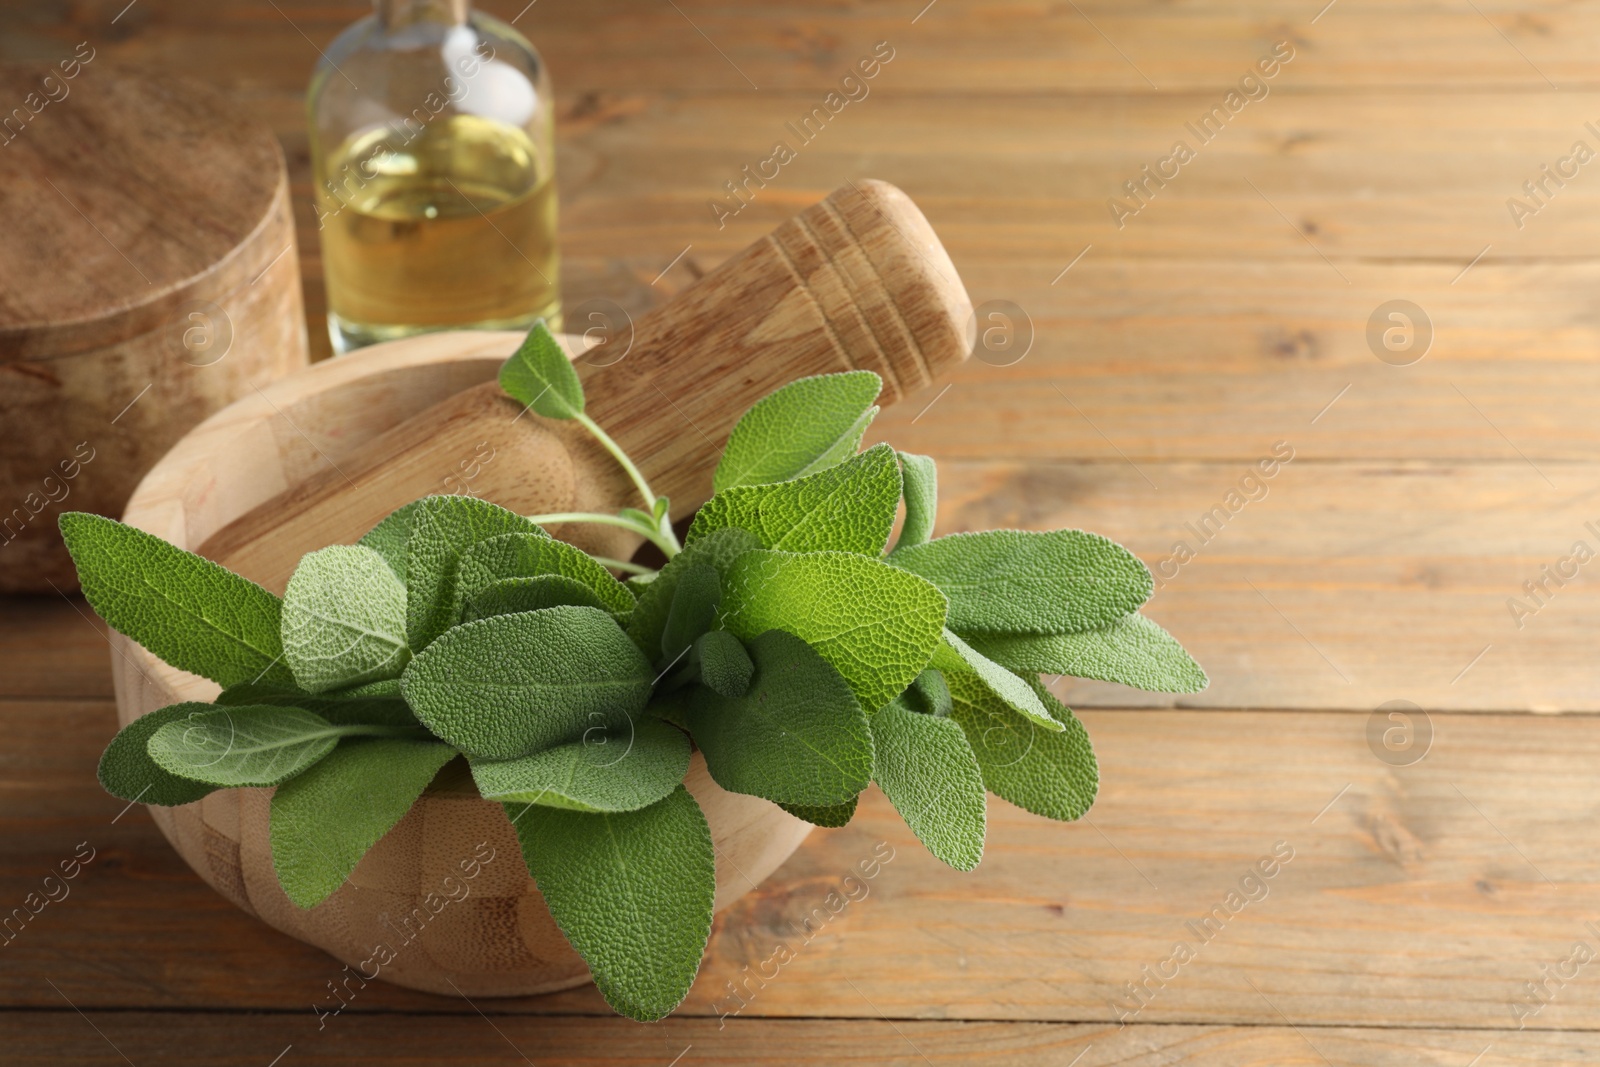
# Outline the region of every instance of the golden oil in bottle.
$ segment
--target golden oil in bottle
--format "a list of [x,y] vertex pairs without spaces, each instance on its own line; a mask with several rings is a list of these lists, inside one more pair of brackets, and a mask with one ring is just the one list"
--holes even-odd
[[559,329],[559,308],[556,197],[548,147],[536,145],[524,129],[491,118],[461,113],[438,116],[420,128],[386,125],[354,135],[327,155],[318,179],[318,209],[331,332],[340,351],[416,333],[447,328],[525,329],[542,316]]

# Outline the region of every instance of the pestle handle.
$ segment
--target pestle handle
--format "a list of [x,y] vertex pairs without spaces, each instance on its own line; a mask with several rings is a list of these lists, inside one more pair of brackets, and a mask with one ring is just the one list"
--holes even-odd
[[[800,377],[852,369],[872,369],[884,380],[879,402],[885,406],[924,386],[968,355],[964,332],[972,307],[959,277],[924,216],[904,193],[887,183],[866,181],[847,185],[786,222],[635,323],[633,345],[624,358],[603,368],[583,367],[588,412],[631,455],[655,490],[672,498],[675,515],[684,516],[710,496],[712,471],[737,419],[755,400]],[[353,456],[238,518],[206,541],[199,551],[273,589],[282,589],[301,554],[329,544],[353,541],[391,510],[439,488],[461,459],[491,448],[496,458],[472,481],[475,494],[524,514],[612,509],[640,503],[617,465],[576,426],[528,413],[488,381],[442,401],[367,443]],[[551,531],[597,554],[627,557],[638,541],[615,528],[573,525]]]

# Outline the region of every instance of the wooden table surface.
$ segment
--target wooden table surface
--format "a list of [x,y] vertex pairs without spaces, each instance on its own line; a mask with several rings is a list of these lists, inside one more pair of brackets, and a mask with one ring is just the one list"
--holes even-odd
[[[235,910],[189,872],[145,815],[98,790],[93,767],[115,723],[104,633],[78,600],[9,600],[0,616],[0,912],[19,905],[82,841],[94,860],[0,952],[0,1061],[34,1064],[976,1064],[1127,1065],[1592,1063],[1600,1053],[1600,667],[1600,588],[1583,565],[1600,545],[1600,258],[1600,164],[1577,164],[1600,147],[1599,4],[1588,0],[1081,0],[987,4],[958,0],[742,5],[691,0],[493,2],[544,51],[558,92],[562,242],[568,306],[596,297],[644,309],[841,182],[872,176],[906,188],[937,227],[976,302],[1011,301],[1031,323],[1033,345],[1019,361],[979,361],[879,419],[876,435],[941,461],[940,528],[1084,526],[1126,542],[1165,578],[1148,611],[1191,647],[1213,677],[1207,693],[1175,701],[1104,685],[1061,684],[1093,734],[1104,777],[1099,803],[1081,823],[1056,825],[994,800],[985,863],[963,876],[928,858],[876,791],[848,829],[817,832],[778,874],[719,918],[699,981],[674,1017],[648,1026],[612,1017],[593,989],[514,1001],[465,1003],[374,984],[321,1028],[312,1010],[338,966]],[[327,351],[301,96],[318,49],[364,11],[358,2],[286,0],[6,0],[0,59],[58,57],[86,39],[105,57],[215,82],[279,134],[289,159],[313,342]],[[709,205],[884,40],[894,58],[750,204],[720,228]],[[895,851],[870,890],[806,942],[794,930],[880,841]],[[1293,55],[1206,144],[1189,130],[1276,47]],[[1205,941],[1194,928],[1275,848],[1293,857]],[[782,942],[797,956],[737,1012],[726,988]],[[1418,704],[1412,748],[1397,754],[1370,740],[1390,700]],[[1194,154],[1140,206],[1121,188],[1180,141]],[[1401,299],[1423,309],[1409,350],[1383,348],[1381,306]],[[1268,481],[1249,476],[1275,450],[1293,457]]]

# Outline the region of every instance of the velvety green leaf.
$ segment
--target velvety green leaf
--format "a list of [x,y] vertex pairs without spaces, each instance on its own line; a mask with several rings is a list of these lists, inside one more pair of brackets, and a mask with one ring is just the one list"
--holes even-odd
[[587,812],[631,811],[653,804],[672,793],[686,775],[692,747],[683,731],[650,716],[638,716],[632,721],[611,729],[587,731],[581,739],[512,760],[471,760],[472,773],[481,795],[490,800],[536,804]]
[[1097,763],[1086,731],[1074,715],[1034,679],[1030,683],[1047,707],[1066,728],[1060,733],[1047,732],[1017,714],[971,674],[948,674],[953,700],[952,719],[962,727],[979,765],[987,789],[1023,809],[1050,818],[1069,822],[1082,816],[1093,803],[1098,787]]
[[654,671],[611,616],[594,608],[562,606],[531,612],[487,618],[454,627],[413,659],[402,679],[402,691],[417,717],[437,736],[473,758],[512,759],[579,736],[588,728],[619,725],[642,710],[650,695]]
[[725,789],[798,805],[826,806],[843,803],[863,790],[871,779],[873,764],[872,735],[866,718],[847,681],[812,648],[796,636],[774,628],[747,642],[747,649],[756,669],[745,694],[731,699],[707,687],[698,688],[688,700],[690,733],[704,754],[713,779]]
[[676,661],[689,646],[715,623],[721,599],[721,579],[717,570],[708,563],[698,562],[690,565],[680,575],[662,635],[661,649],[662,661],[670,663]]
[[146,749],[150,738],[162,727],[170,723],[180,722],[197,713],[214,710],[214,705],[201,702],[185,702],[158,709],[141,716],[120,730],[105,750],[99,763],[98,776],[101,785],[112,795],[124,800],[159,806],[174,806],[194,802],[219,787],[173,775],[155,763]]
[[842,804],[823,806],[815,806],[780,804],[781,808],[790,814],[816,826],[824,828],[839,828],[848,824],[855,813],[859,799],[859,795]]
[[875,754],[873,777],[909,827],[935,857],[957,870],[973,870],[981,860],[986,828],[986,792],[980,768],[961,726],[951,719],[916,713],[894,700],[871,718]]
[[716,884],[714,850],[706,820],[690,794],[680,786],[660,802],[632,812],[584,813],[537,805],[505,805],[519,836],[525,862],[559,927],[590,968],[600,992],[614,1011],[645,1022],[664,1017],[683,1000],[695,976],[709,935]]
[[300,708],[265,705],[254,705],[201,711],[159,727],[150,738],[146,749],[156,764],[171,774],[222,787],[277,785],[299,774],[331,752],[342,734],[352,728],[334,726],[318,715]]
[[439,771],[456,754],[449,746],[426,740],[377,738],[346,741],[309,769],[279,786],[270,803],[269,835],[276,878],[294,905],[311,909],[342,886],[365,853],[402,819]]
[[68,511],[58,521],[66,546],[76,565],[83,592],[91,607],[114,629],[136,641],[172,666],[210,679],[224,686],[256,681],[282,685],[293,683],[291,673],[281,659],[279,599],[267,590],[198,555],[183,550],[139,529],[96,515]]
[[1045,706],[1022,678],[977,652],[956,634],[947,628],[944,632],[942,645],[933,653],[931,663],[943,672],[972,672],[996,695],[1014,710],[1036,724],[1050,731],[1061,731],[1064,727],[1050,716]]
[[547,418],[570,419],[584,412],[584,396],[582,386],[566,352],[553,336],[544,321],[540,320],[534,324],[515,354],[508,359],[499,372],[499,385],[512,398]]
[[604,608],[619,616],[628,616],[635,607],[635,598],[606,568],[578,548],[540,533],[510,533],[486,539],[463,550],[460,557],[457,596],[463,602],[494,583],[507,579],[558,575],[581,583],[595,592]]
[[854,453],[877,408],[872,405],[881,389],[881,378],[869,371],[854,371],[799,379],[764,397],[747,411],[733,430],[712,482],[716,494],[737,486],[778,482],[823,470]]
[[748,692],[755,667],[742,642],[726,631],[714,630],[704,634],[697,640],[694,653],[699,667],[700,679],[703,684],[722,696],[730,699],[744,696]]
[[728,570],[723,593],[724,627],[747,642],[767,630],[780,629],[794,634],[812,647],[848,681],[863,709],[875,710],[903,691],[926,666],[942,635],[945,597],[928,582],[867,556],[841,552],[799,554],[758,549],[741,556]]
[[1133,613],[1103,628],[1066,635],[974,635],[973,645],[992,659],[1018,670],[1067,675],[1118,683],[1149,691],[1196,694],[1208,686],[1206,673],[1168,632],[1144,616]]
[[500,579],[489,583],[466,598],[462,615],[463,623],[498,615],[511,614],[564,605],[593,607],[604,611],[607,607],[600,595],[587,585],[569,577],[551,574],[537,577]]
[[400,580],[405,582],[411,528],[414,515],[419,502],[414,501],[392,512],[365,534],[357,543],[378,552]]
[[547,536],[539,526],[520,515],[477,498],[456,495],[427,497],[417,503],[408,544],[407,581],[407,638],[413,653],[422,650],[435,638],[459,620],[460,603],[456,593],[461,554],[474,545],[507,533],[524,533],[542,537]]
[[690,544],[721,528],[742,528],[756,535],[763,547],[796,552],[835,550],[879,556],[886,546],[901,493],[900,469],[891,446],[878,445],[842,464],[794,480],[770,484],[738,486],[720,492],[700,509],[685,539]]
[[949,535],[920,545],[895,550],[889,562],[928,579],[950,598],[948,625],[959,633],[1068,633],[1104,626],[1135,610],[1151,594],[1152,578],[1144,564],[1123,547],[1099,535],[1077,530],[1039,532],[997,530]]
[[259,685],[244,684],[226,689],[216,698],[217,705],[235,707],[260,704],[301,708],[315,713],[334,725],[366,724],[415,727],[419,724],[400,695],[398,679],[389,679],[344,690],[335,691],[317,696]]
[[716,532],[687,547],[665,565],[655,578],[640,592],[627,628],[629,635],[653,662],[664,665],[663,661],[659,659],[663,634],[681,576],[700,563],[707,563],[725,577],[732,562],[744,553],[761,546],[754,535],[744,530],[730,529]]
[[906,698],[912,710],[940,717],[949,716],[952,705],[950,692],[941,670],[930,668],[920,673],[906,692]]
[[936,466],[933,459],[926,456],[901,452],[899,456],[902,468],[903,493],[906,507],[904,522],[896,545],[897,549],[925,543],[930,539],[935,525],[937,506],[937,485]]
[[659,572],[651,572],[640,575],[630,575],[622,581],[625,586],[634,597],[636,602],[642,597],[645,591],[659,576]]
[[411,656],[406,639],[406,588],[377,550],[359,545],[336,545],[304,555],[288,583],[282,606],[282,639],[284,656],[300,688],[315,693],[398,676]]

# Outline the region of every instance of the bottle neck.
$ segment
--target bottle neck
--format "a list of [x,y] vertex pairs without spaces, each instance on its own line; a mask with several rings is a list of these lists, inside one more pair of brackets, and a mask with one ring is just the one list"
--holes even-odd
[[469,0],[375,0],[376,13],[379,20],[386,28],[392,29],[418,23],[428,22],[456,25],[466,22],[470,9]]

